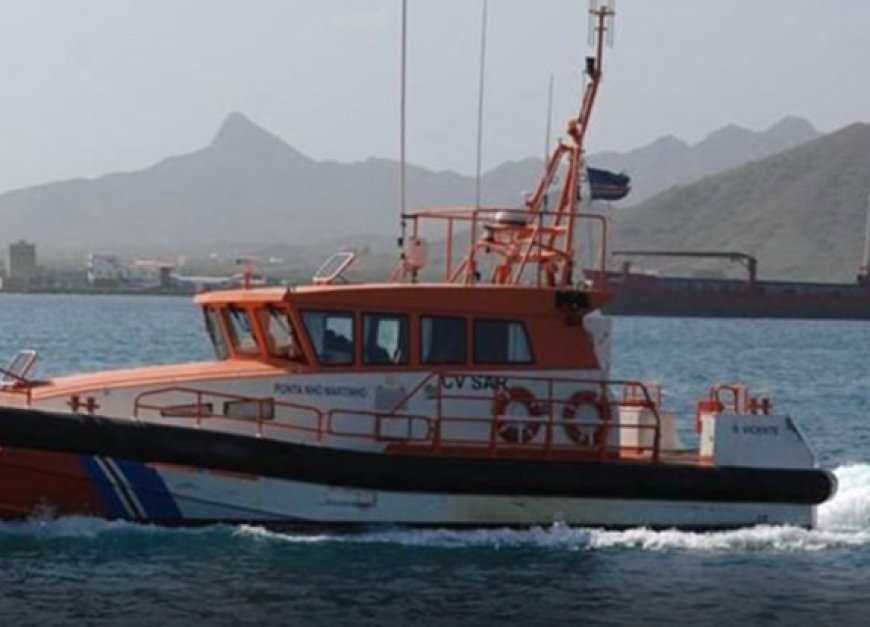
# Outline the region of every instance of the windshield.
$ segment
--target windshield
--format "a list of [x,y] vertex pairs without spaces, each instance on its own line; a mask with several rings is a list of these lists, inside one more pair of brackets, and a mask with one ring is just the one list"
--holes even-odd
[[205,322],[207,333],[215,351],[215,355],[218,360],[224,360],[228,358],[229,353],[226,338],[224,337],[220,322],[220,315],[217,309],[208,308],[204,310]]
[[254,353],[259,351],[252,329],[251,321],[247,311],[235,306],[231,306],[227,308],[227,316],[228,326],[233,346],[237,352],[248,353]]
[[267,335],[269,354],[275,357],[297,360],[302,358],[302,353],[292,325],[287,313],[276,307],[269,307],[259,311],[260,322]]

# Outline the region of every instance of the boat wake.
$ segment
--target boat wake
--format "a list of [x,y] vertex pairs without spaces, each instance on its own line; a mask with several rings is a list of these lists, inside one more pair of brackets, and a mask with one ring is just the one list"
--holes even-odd
[[311,545],[324,543],[383,544],[416,547],[447,548],[533,548],[584,551],[589,550],[634,549],[653,551],[732,552],[806,552],[830,549],[870,546],[870,464],[841,465],[835,471],[839,484],[838,494],[833,499],[819,508],[817,528],[812,530],[783,526],[763,526],[720,532],[695,532],[638,528],[621,531],[571,527],[561,524],[524,530],[510,529],[460,530],[396,528],[349,534],[302,534],[275,532],[256,526],[216,526],[196,529],[176,530],[141,524],[84,517],[45,518],[19,522],[0,523],[0,542],[11,537],[75,538],[88,540],[121,534],[201,534],[231,537],[244,542],[269,542]]

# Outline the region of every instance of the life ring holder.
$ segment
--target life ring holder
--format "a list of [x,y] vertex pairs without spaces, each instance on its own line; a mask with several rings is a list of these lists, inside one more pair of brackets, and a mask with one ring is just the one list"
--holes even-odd
[[[562,426],[568,438],[577,445],[591,449],[599,449],[604,447],[606,443],[606,436],[612,416],[611,407],[606,397],[602,397],[592,391],[577,391],[566,401],[562,414]],[[585,405],[590,405],[595,408],[598,415],[598,425],[593,427],[589,425],[580,425],[573,422],[577,414],[578,409]],[[589,437],[590,429],[594,429],[591,438]]]
[[529,418],[541,416],[544,412],[540,404],[532,393],[525,388],[517,386],[497,393],[493,402],[492,411],[494,422],[494,431],[502,440],[511,444],[527,444],[536,437],[542,426],[540,422],[523,420],[504,415],[507,408],[514,403],[520,403],[526,407]]

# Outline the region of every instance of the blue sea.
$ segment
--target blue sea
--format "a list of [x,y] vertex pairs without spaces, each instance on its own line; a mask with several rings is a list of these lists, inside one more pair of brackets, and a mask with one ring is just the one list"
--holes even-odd
[[[691,408],[710,383],[740,380],[772,398],[775,407],[796,417],[813,443],[823,465],[835,470],[841,484],[837,497],[821,509],[819,530],[767,526],[728,532],[702,533],[645,530],[612,531],[555,526],[521,530],[452,531],[391,528],[356,534],[294,535],[250,527],[216,526],[188,531],[83,518],[0,524],[0,621],[4,625],[428,625],[635,625],[652,624],[747,625],[865,625],[870,623],[870,359],[870,324],[846,322],[616,318],[615,322],[614,377],[661,381],[668,405],[682,413],[685,434],[691,433]],[[200,359],[210,355],[198,312],[186,298],[4,295],[0,297],[0,360],[21,348],[37,348],[43,375],[130,365]]]

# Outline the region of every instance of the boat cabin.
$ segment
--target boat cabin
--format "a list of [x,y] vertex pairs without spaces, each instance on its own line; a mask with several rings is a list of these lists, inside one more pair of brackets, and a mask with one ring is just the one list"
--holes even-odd
[[428,284],[363,284],[359,285],[325,285],[228,291],[202,294],[196,300],[203,310],[206,328],[218,359],[257,359],[296,371],[422,370],[503,369],[542,370],[595,369],[599,367],[592,340],[584,327],[583,315],[599,306],[595,293],[520,286]]

